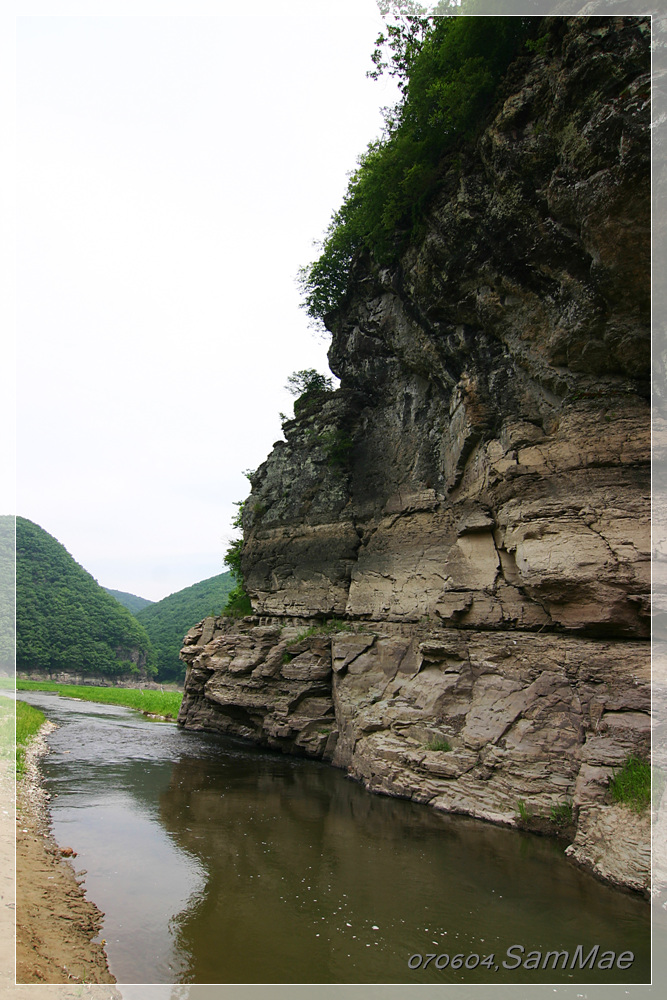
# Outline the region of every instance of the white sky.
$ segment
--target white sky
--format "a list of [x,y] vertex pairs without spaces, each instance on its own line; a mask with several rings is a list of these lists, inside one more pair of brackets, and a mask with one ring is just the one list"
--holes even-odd
[[[17,199],[12,201],[11,183],[0,185],[2,228],[17,224],[17,488],[14,502],[10,459],[3,456],[0,511],[26,515],[56,537],[103,585],[156,599],[222,571],[235,503],[250,491],[242,470],[259,466],[281,434],[278,411],[288,412],[293,401],[283,388],[291,371],[312,366],[326,372],[326,343],[310,331],[294,279],[340,203],[357,157],[381,129],[380,107],[396,100],[391,83],[366,79],[372,48],[382,23],[375,0],[253,0],[250,17],[232,0],[16,0],[9,13],[18,15],[15,53],[13,17],[0,13],[0,108],[8,140],[17,117]],[[3,455],[12,451],[12,345],[3,343],[4,376],[0,402]],[[7,288],[12,284],[12,248],[1,247],[0,272]],[[11,81],[14,57],[18,78],[16,113],[12,104]]]
[[[34,16],[19,18],[17,38],[18,419],[17,510],[55,536],[101,584],[156,599],[222,571],[234,505],[250,491],[242,470],[259,466],[281,435],[279,411],[288,412],[293,400],[283,388],[291,371],[312,366],[326,372],[326,343],[310,331],[294,280],[341,200],[357,156],[381,130],[380,107],[396,98],[391,85],[366,79],[373,44],[382,23],[374,0],[253,4],[254,16]],[[88,3],[82,10],[124,9]]]

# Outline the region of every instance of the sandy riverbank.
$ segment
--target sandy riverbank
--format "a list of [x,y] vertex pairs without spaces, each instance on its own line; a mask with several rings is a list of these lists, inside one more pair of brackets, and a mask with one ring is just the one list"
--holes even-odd
[[17,784],[16,818],[16,983],[114,983],[115,979],[109,971],[103,946],[92,940],[99,932],[103,915],[92,901],[87,900],[70,861],[63,856],[50,831],[47,794],[43,786],[38,765],[39,759],[47,750],[45,736],[53,725],[47,722],[30,746],[26,756],[26,773]]

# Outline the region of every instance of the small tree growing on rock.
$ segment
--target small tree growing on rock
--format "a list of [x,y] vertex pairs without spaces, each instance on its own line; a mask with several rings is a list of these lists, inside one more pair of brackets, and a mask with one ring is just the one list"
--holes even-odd
[[[248,595],[244,587],[241,566],[241,554],[243,542],[243,537],[241,536],[230,543],[224,558],[224,562],[232,573],[236,585],[233,590],[229,593],[226,604],[223,610],[223,614],[229,614],[237,617],[252,614],[252,606]],[[239,510],[232,521],[232,527],[238,530],[242,530],[242,518],[245,501],[235,502]]]
[[333,383],[330,377],[321,374],[314,369],[305,369],[293,373],[288,377],[286,387],[289,392],[296,397],[294,405],[295,416],[302,412],[305,407],[315,402],[334,389]]
[[306,369],[294,372],[288,377],[286,388],[293,395],[298,397],[308,394],[319,394],[325,392],[333,391],[333,384],[331,378],[321,374],[314,369]]

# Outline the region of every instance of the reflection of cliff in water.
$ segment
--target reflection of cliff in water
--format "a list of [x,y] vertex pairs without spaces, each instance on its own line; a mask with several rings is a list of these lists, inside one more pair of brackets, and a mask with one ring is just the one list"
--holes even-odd
[[[517,833],[465,818],[442,815],[407,801],[371,795],[329,766],[229,745],[230,752],[204,760],[183,758],[175,763],[169,788],[160,797],[161,822],[180,847],[197,856],[208,875],[207,887],[171,924],[181,952],[193,956],[189,982],[406,982],[408,957],[416,952],[455,950],[466,953],[503,953],[513,943],[566,949],[588,941],[592,931],[605,948],[634,949],[638,957],[631,974],[640,981],[648,975],[648,913],[644,902],[608,889],[566,862],[557,841]],[[483,982],[489,974],[477,972],[422,974],[422,980]],[[541,973],[532,972],[523,975],[539,982]],[[503,981],[503,971],[491,974],[493,981]],[[507,981],[517,981],[517,973],[506,973]],[[582,982],[596,977],[584,971]],[[552,971],[541,981],[555,981]]]

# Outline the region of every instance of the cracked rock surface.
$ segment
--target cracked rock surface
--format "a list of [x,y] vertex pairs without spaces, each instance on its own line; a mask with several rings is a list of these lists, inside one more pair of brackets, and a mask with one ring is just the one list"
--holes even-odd
[[609,777],[631,752],[646,755],[649,744],[650,444],[649,401],[649,22],[645,17],[551,18],[545,52],[516,60],[481,134],[442,163],[440,185],[422,234],[393,268],[379,268],[367,257],[356,262],[346,302],[326,320],[332,335],[330,365],[342,383],[284,425],[285,437],[254,475],[244,514],[243,576],[256,615],[242,622],[208,618],[189,632],[182,654],[189,666],[180,723],[222,731],[330,760],[374,790],[498,822],[516,824],[520,800],[535,817],[572,804],[571,857],[614,884],[645,891],[649,880],[647,825],[607,801]]

